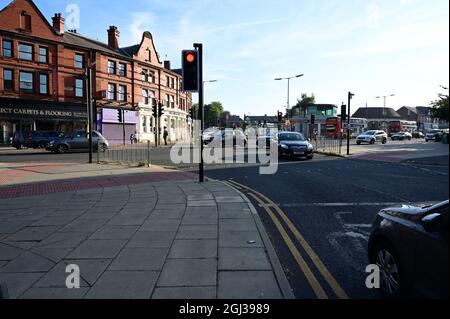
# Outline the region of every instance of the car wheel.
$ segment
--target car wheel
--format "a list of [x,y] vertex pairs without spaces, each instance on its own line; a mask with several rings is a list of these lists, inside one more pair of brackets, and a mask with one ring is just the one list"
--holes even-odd
[[385,139],[387,138],[383,139],[382,143],[383,145],[387,144],[387,139]]
[[63,145],[59,145],[57,148],[57,153],[60,154],[64,154],[68,152],[68,150],[67,146]]
[[374,261],[380,269],[380,292],[387,298],[399,298],[403,296],[406,289],[406,283],[398,256],[395,251],[389,243],[382,241],[377,246],[374,253]]
[[375,140],[373,138],[370,142],[371,145],[374,145],[375,144]]
[[361,141],[360,143],[358,140],[357,145],[361,145]]
[[45,142],[41,142],[40,141],[39,146],[38,148],[41,149],[45,149],[47,147],[47,143]]
[[98,152],[105,153],[107,150],[107,146],[104,144],[100,144],[98,148]]
[[308,158],[306,159],[310,160],[313,160],[314,159],[314,155],[310,155],[306,157]]

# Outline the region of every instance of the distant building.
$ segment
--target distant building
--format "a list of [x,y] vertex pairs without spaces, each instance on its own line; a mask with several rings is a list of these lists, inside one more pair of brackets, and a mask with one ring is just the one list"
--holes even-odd
[[245,122],[249,125],[253,127],[276,127],[278,124],[278,117],[276,116],[270,116],[264,115],[266,116],[246,116],[245,118]]
[[387,123],[394,121],[398,121],[402,119],[401,115],[392,108],[376,107],[370,107],[365,108],[359,108],[356,113],[353,114],[352,118],[364,118],[368,120],[368,129],[371,130],[378,130],[378,129],[387,131],[388,127]]
[[412,121],[417,122],[418,128],[421,130],[425,130],[432,129],[435,124],[435,122],[432,116],[430,107],[418,106],[420,107],[412,107],[404,106],[397,111],[400,115],[403,120]]
[[[292,110],[293,113],[292,118],[292,129],[293,131],[302,133],[305,136],[309,138],[310,132],[317,132],[318,135],[322,135],[327,119],[333,117],[337,117],[338,106],[333,104],[312,104],[307,106],[299,107],[294,107]],[[313,127],[310,126],[313,115],[314,117],[315,123]]]

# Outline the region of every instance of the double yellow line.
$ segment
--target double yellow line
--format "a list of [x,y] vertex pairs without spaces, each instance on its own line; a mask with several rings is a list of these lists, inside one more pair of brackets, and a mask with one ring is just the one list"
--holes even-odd
[[339,299],[349,299],[349,297],[320,259],[309,244],[287,216],[278,205],[264,195],[246,186],[229,179],[228,183],[239,190],[246,190],[250,196],[263,207],[270,217],[281,235],[292,255],[296,261],[318,299],[328,299],[328,296],[306,261],[303,257],[281,222],[275,213],[275,211],[279,215],[300,245],[309,257],[319,272]]

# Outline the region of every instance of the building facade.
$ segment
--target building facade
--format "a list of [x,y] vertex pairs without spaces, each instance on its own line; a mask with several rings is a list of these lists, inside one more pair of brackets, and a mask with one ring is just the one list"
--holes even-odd
[[[64,27],[64,18],[58,13],[53,16],[51,25],[31,0],[16,0],[0,11],[0,143],[7,143],[16,130],[31,131],[56,131],[69,132],[79,129],[85,129],[87,124],[87,104],[88,88],[92,86],[93,110],[93,117],[97,129],[114,144],[129,140],[130,134],[134,134],[142,141],[154,141],[156,122],[151,111],[153,103],[164,102],[166,112],[161,120],[161,130],[166,126],[172,141],[188,138],[188,116],[192,103],[191,93],[181,92],[181,76],[179,70],[171,70],[169,61],[161,63],[150,32],[145,32],[140,44],[125,48],[120,48],[120,32],[114,25],[108,28],[108,43],[103,43],[78,34],[75,30],[66,31]],[[92,71],[92,82],[88,82],[87,69]]]

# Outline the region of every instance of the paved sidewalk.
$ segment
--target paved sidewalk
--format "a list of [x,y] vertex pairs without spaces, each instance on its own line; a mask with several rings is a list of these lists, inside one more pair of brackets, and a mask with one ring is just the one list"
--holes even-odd
[[[191,180],[131,184],[56,192],[28,197],[0,199],[0,285],[10,298],[32,298],[45,299],[49,298],[102,299],[118,298],[147,299],[190,299],[241,298],[248,299],[271,298],[294,298],[291,290],[267,235],[253,206],[237,191],[222,183],[211,181],[201,185]],[[81,273],[81,289],[66,289],[66,267],[70,264],[79,266]]]

